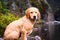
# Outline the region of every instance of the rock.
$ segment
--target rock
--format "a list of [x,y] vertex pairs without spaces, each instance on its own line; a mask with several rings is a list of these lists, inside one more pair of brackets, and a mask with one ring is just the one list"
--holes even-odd
[[38,36],[35,36],[35,40],[40,40],[42,39]]
[[1,37],[0,40],[3,40]]
[[27,40],[31,40],[31,37],[29,36],[28,35]]

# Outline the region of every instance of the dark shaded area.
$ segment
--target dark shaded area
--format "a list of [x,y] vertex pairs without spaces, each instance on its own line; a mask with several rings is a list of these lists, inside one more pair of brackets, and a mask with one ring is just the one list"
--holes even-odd
[[[54,13],[54,18],[57,22],[52,21],[54,22],[54,33],[51,33],[55,35],[53,36],[54,35],[50,36],[53,38],[50,39],[55,40],[60,40],[60,22],[59,24],[60,20],[60,0],[47,0],[47,1],[51,7]],[[51,28],[50,30],[52,30]]]
[[54,13],[54,17],[56,21],[60,21],[60,0],[47,0],[47,1],[51,7]]
[[60,23],[56,22],[54,23],[55,25],[54,24],[55,29],[54,27],[55,32],[54,30],[55,35],[54,40],[60,40]]
[[59,10],[55,12],[54,17],[56,21],[60,21],[60,7]]

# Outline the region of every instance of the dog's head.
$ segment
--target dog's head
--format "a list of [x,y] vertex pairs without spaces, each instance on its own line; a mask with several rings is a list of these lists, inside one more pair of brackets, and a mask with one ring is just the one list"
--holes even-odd
[[28,8],[25,12],[25,13],[28,19],[29,18],[33,20],[37,20],[36,19],[40,18],[40,13],[38,9],[34,7],[32,7]]

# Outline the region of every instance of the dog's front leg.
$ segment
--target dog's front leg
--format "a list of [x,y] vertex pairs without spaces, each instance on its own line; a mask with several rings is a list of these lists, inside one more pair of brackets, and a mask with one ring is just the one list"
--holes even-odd
[[23,26],[21,33],[21,36],[22,40],[27,40],[27,32],[24,28]]
[[27,40],[27,36],[26,33],[22,33],[21,36],[22,40]]

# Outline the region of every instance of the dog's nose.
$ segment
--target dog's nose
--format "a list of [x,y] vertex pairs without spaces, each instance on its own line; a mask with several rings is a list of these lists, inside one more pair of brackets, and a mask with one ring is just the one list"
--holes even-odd
[[34,17],[35,20],[36,18],[36,16],[32,16]]

